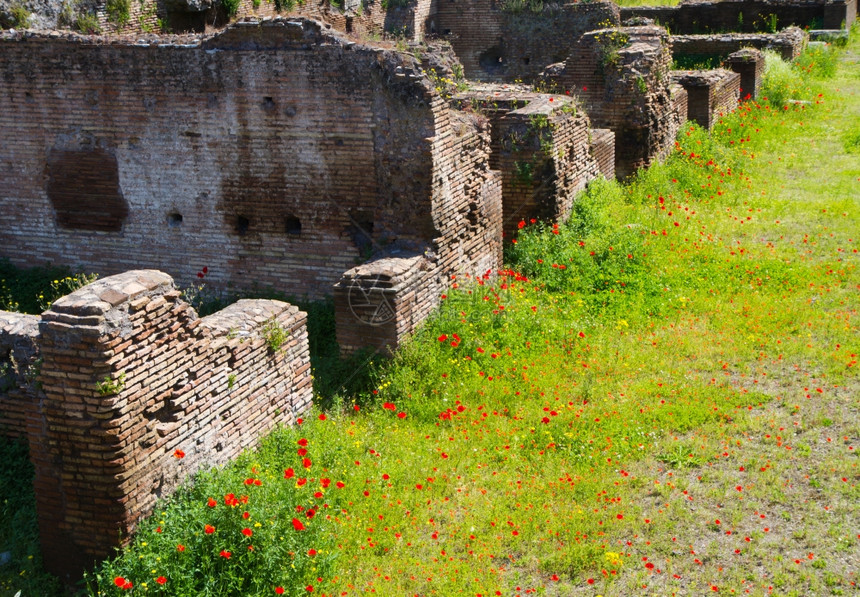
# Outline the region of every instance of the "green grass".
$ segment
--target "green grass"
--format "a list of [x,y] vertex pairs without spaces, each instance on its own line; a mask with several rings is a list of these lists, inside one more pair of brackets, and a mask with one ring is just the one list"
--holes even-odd
[[811,61],[788,97],[801,102],[750,102],[720,120],[710,135],[692,124],[683,129],[673,156],[624,185],[596,182],[580,199],[569,222],[555,226],[526,222],[517,243],[507,247],[508,269],[493,277],[456,280],[435,316],[390,361],[369,366],[370,390],[331,387],[324,415],[314,411],[297,428],[278,430],[231,466],[204,474],[142,524],[132,546],[88,576],[90,594],[122,595],[114,580],[132,581],[135,591],[168,595],[274,595],[279,586],[286,595],[399,595],[560,595],[711,594],[849,594],[856,590],[858,540],[855,533],[857,417],[857,268],[860,167],[843,135],[860,121],[857,35],[831,74]]

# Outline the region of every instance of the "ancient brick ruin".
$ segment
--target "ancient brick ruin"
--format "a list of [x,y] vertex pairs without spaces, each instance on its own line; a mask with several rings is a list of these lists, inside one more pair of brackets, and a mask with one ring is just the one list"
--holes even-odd
[[740,96],[740,74],[724,69],[715,69],[711,70],[679,71],[672,72],[672,79],[686,89],[688,100],[688,119],[709,130],[720,116],[727,114],[736,107]]
[[59,575],[72,577],[108,554],[121,537],[126,539],[138,520],[150,512],[158,498],[168,495],[178,484],[198,470],[229,461],[278,424],[290,424],[311,405],[312,389],[305,314],[286,302],[246,299],[210,316],[199,319],[166,274],[152,270],[139,270],[101,279],[55,302],[41,317],[2,313],[0,320],[0,362],[4,367],[0,424],[13,435],[28,437],[36,473],[35,486],[41,543],[46,568]]
[[793,26],[808,27],[815,29],[849,29],[856,19],[857,0],[739,0],[721,1],[683,0],[676,6],[634,6],[621,8],[621,19],[625,20],[636,17],[642,17],[657,21],[675,34],[698,34],[712,32],[736,32],[747,33],[779,30]]
[[[135,522],[191,473],[233,457],[278,423],[288,424],[311,405],[312,392],[304,313],[283,302],[246,300],[200,319],[173,285],[189,286],[207,266],[206,285],[224,291],[263,288],[310,299],[334,296],[337,340],[344,354],[367,348],[384,352],[396,346],[432,313],[453,278],[486,276],[501,267],[503,243],[514,237],[523,220],[562,221],[569,215],[577,194],[598,176],[625,177],[667,155],[687,118],[708,128],[747,94],[756,97],[764,73],[763,48],[794,59],[806,44],[807,34],[789,25],[846,28],[856,19],[856,0],[740,0],[728,2],[682,2],[679,6],[622,8],[609,1],[548,3],[533,8],[515,0],[414,1],[390,8],[377,1],[294,6],[292,16],[281,16],[273,3],[241,0],[234,24],[218,0],[147,0],[131,2],[128,21],[118,24],[101,1],[94,12],[104,32],[134,34],[90,36],[61,31],[0,31],[0,130],[7,141],[0,150],[0,255],[23,267],[51,262],[108,276],[58,301],[40,316],[0,312],[0,431],[31,443],[44,556],[47,568],[72,578],[134,530]],[[672,58],[713,59],[724,69],[671,71]],[[54,27],[59,15],[34,15],[41,27]],[[153,35],[159,26],[182,34]],[[374,41],[397,34],[398,43]]]

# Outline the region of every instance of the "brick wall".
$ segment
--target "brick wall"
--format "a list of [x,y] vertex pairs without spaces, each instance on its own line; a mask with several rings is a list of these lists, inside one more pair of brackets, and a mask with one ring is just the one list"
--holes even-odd
[[334,288],[337,337],[342,351],[347,354],[365,346],[385,352],[395,347],[420,324],[439,303],[441,295],[453,276],[466,275],[473,276],[496,270],[502,265],[502,177],[490,166],[490,136],[486,120],[475,115],[450,110],[443,101],[437,99],[432,106],[437,112],[437,135],[430,140],[434,166],[433,171],[432,212],[438,236],[424,252],[386,248],[371,261],[345,272]]
[[856,0],[753,0],[712,1],[687,0],[674,7],[625,7],[621,9],[622,21],[637,16],[650,18],[669,28],[673,33],[686,34],[733,31],[742,32],[761,32],[782,29],[792,26],[830,29],[849,28],[856,19]]
[[615,134],[615,170],[618,176],[624,177],[668,154],[685,115],[679,114],[668,76],[670,61],[668,33],[660,27],[644,26],[603,29],[589,32],[582,36],[564,66],[554,65],[544,75],[553,82],[581,99],[594,126],[612,130]]
[[579,37],[587,31],[619,22],[619,8],[612,2],[567,3],[563,4],[545,3],[541,12],[537,13],[527,10],[519,12],[503,11],[498,0],[439,0],[428,26],[434,28],[436,33],[449,39],[463,65],[467,77],[481,81],[532,81],[547,65],[565,60]]
[[591,153],[597,163],[599,171],[606,179],[611,180],[615,177],[615,145],[614,141],[615,137],[614,133],[608,129],[593,129],[592,134]]
[[562,221],[569,216],[574,197],[592,180],[599,175],[598,164],[590,150],[590,121],[581,106],[570,96],[536,93],[532,87],[491,84],[482,84],[455,96],[454,101],[463,108],[474,110],[489,120],[491,135],[490,167],[500,169],[502,182],[503,233],[506,239],[514,238],[521,220],[538,219],[551,222]]
[[724,67],[740,75],[740,97],[743,99],[748,96],[754,99],[758,97],[759,92],[763,79],[765,68],[765,62],[763,54],[758,50],[750,48],[746,48],[728,55],[724,61]]
[[[9,142],[0,147],[0,254],[23,266],[50,262],[107,274],[138,267],[159,267],[187,285],[204,265],[209,269],[208,282],[217,287],[272,286],[284,292],[312,297],[327,296],[342,272],[356,265],[370,244],[424,246],[439,235],[431,210],[434,169],[442,168],[428,139],[438,138],[446,110],[410,57],[349,42],[308,21],[277,20],[266,23],[240,23],[215,36],[163,38],[137,45],[123,39],[3,33],[0,37],[0,71],[5,83],[0,100],[0,132]],[[79,213],[82,222],[101,210],[106,198],[128,208],[111,227],[95,230],[62,220],[65,204],[47,191],[52,177],[80,196],[95,195],[89,212]],[[56,156],[78,158],[79,170],[53,167]]]
[[789,28],[777,34],[754,34],[730,33],[707,35],[672,35],[671,40],[673,57],[692,56],[708,57],[712,56],[723,58],[744,48],[766,49],[778,52],[784,60],[792,60],[799,56],[806,45],[809,35],[797,28]]
[[737,106],[740,95],[740,84],[741,76],[737,73],[724,69],[712,70],[673,71],[671,77],[687,91],[688,99],[688,118],[706,129],[710,129],[720,117],[734,110]]
[[[41,545],[46,569],[72,581],[86,568],[106,556],[133,531],[136,521],[150,513],[157,499],[169,495],[185,478],[204,468],[226,463],[278,424],[290,424],[311,405],[312,389],[305,314],[285,302],[247,299],[199,320],[192,308],[181,300],[170,276],[154,270],[138,270],[104,278],[56,301],[41,317],[1,313],[0,351],[12,345],[16,363],[22,365],[39,352],[38,376],[21,370],[0,397],[0,422],[20,437],[23,417],[35,471],[35,488]],[[276,329],[284,332],[280,346],[269,344]]]
[[37,389],[36,378],[39,368],[38,327],[40,319],[38,316],[0,311],[0,434],[12,438],[26,438],[28,424],[38,417],[33,396]]

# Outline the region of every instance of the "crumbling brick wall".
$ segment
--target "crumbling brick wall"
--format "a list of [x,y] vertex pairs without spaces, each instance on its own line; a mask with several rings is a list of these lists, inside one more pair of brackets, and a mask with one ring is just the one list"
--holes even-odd
[[667,27],[675,34],[697,34],[711,32],[759,32],[779,30],[792,26],[828,29],[850,28],[856,18],[857,0],[753,0],[713,1],[685,0],[676,6],[646,6],[624,7],[620,10],[622,22],[634,17],[649,18]]
[[673,58],[688,56],[725,58],[730,54],[745,48],[765,49],[772,50],[780,54],[783,59],[789,61],[798,57],[805,47],[808,39],[808,34],[793,26],[776,34],[752,34],[730,33],[703,35],[673,35],[671,38]]
[[710,130],[720,117],[736,109],[740,96],[740,84],[741,76],[735,72],[720,68],[711,70],[673,71],[672,79],[683,87],[687,91],[688,103],[688,118],[706,129]]
[[750,98],[754,99],[758,97],[763,80],[765,69],[765,62],[764,55],[759,50],[752,48],[744,48],[727,56],[723,63],[726,68],[740,75],[740,95],[741,99]]
[[20,409],[8,410],[9,404],[24,403],[31,458],[36,469],[35,488],[40,536],[46,570],[74,580],[82,570],[110,554],[120,538],[125,541],[139,519],[150,513],[157,499],[171,493],[179,483],[199,470],[229,461],[277,424],[290,424],[311,406],[312,388],[305,314],[285,302],[247,299],[200,320],[191,307],[182,300],[169,275],[153,270],[137,270],[101,279],[55,302],[41,318],[1,313],[0,347],[16,346],[16,362],[22,364],[39,352],[35,386],[24,371],[12,380],[15,386],[0,395],[0,420],[9,427],[20,421]]
[[679,90],[671,85],[669,78],[670,56],[668,35],[665,29],[653,26],[602,29],[589,32],[582,36],[564,65],[551,65],[545,72],[545,77],[581,99],[594,126],[611,129],[615,134],[615,169],[618,176],[624,177],[666,155],[673,148],[675,136],[687,116],[677,110],[685,104],[675,99]]
[[383,247],[373,260],[345,272],[334,288],[337,336],[342,352],[350,353],[361,348],[371,348],[386,353],[400,344],[404,337],[413,332],[439,303],[441,295],[453,276],[478,274],[497,270],[502,264],[502,178],[490,165],[490,136],[487,124],[482,118],[448,109],[447,105],[441,98],[434,101],[433,108],[438,112],[437,134],[431,141],[430,150],[434,159],[433,182],[433,213],[437,236],[425,251]]
[[572,97],[565,95],[536,93],[532,87],[485,84],[456,95],[454,99],[461,107],[474,110],[489,119],[492,142],[491,166],[500,170],[502,176],[503,230],[506,239],[514,238],[520,221],[535,219],[552,222],[565,220],[569,216],[574,198],[592,180],[601,173],[590,149],[590,121],[582,108]]
[[[6,86],[0,101],[0,130],[5,138],[17,140],[0,148],[1,253],[19,265],[49,262],[110,274],[136,267],[158,267],[188,285],[203,266],[208,266],[207,283],[217,287],[272,286],[288,294],[325,297],[343,272],[364,259],[375,244],[423,250],[440,236],[432,205],[441,191],[434,173],[456,165],[440,162],[434,143],[446,136],[447,108],[410,56],[353,43],[308,20],[285,20],[236,24],[218,35],[154,38],[149,42],[21,33],[0,35],[0,70]],[[444,199],[457,205],[466,198],[452,195]],[[467,254],[483,267],[484,255]],[[450,187],[450,193],[465,192],[463,185]]]
[[503,3],[493,0],[471,0],[454,2],[445,0],[437,4],[435,13],[430,14],[427,29],[450,40],[462,63],[467,77],[481,81],[532,81],[549,64],[564,61],[579,37],[587,31],[601,27],[620,24],[619,9],[614,3],[603,1],[591,2],[545,3],[539,13],[526,8],[517,12],[503,7]]

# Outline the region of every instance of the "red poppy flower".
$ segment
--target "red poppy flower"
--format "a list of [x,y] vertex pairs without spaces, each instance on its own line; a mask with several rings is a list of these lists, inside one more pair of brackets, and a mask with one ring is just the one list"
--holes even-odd
[[293,518],[292,523],[293,526],[296,531],[300,531],[305,530],[305,526],[304,525],[301,521],[296,518]]
[[396,406],[392,403],[388,402],[386,402],[383,404],[383,408],[388,410],[392,410],[392,411],[396,410]]
[[306,447],[308,444],[308,440],[304,438],[302,438],[298,440],[297,443],[299,446]]
[[283,587],[281,587],[279,586],[275,588],[275,594],[279,595],[283,595],[284,593],[285,592]]
[[221,550],[219,554],[222,557],[226,559],[230,559],[231,555],[232,555],[231,552],[225,550]]
[[204,528],[204,532],[207,534],[213,534],[216,530],[214,526],[207,524]]
[[253,531],[249,528],[243,528],[241,532],[242,532],[243,535],[247,537],[251,537],[253,535]]
[[167,581],[166,577],[162,576],[158,576],[160,577],[156,578],[156,582],[161,585],[164,585]]
[[118,587],[122,588],[126,583],[126,579],[120,576],[114,578],[114,584]]
[[173,454],[175,458],[181,459],[185,457],[185,455],[184,451],[177,449]]
[[405,419],[407,416],[408,415],[404,412],[399,412],[397,415],[397,417],[401,419]]
[[211,508],[215,507],[217,505],[217,501],[210,497],[208,500],[207,505]]
[[304,458],[302,462],[304,468],[308,469],[312,467],[312,462],[310,458]]
[[291,468],[287,468],[284,472],[284,478],[287,479],[294,478],[295,474],[294,470]]

